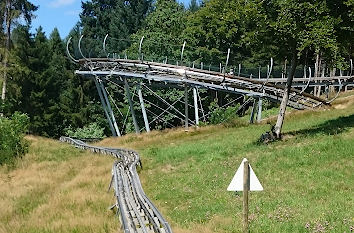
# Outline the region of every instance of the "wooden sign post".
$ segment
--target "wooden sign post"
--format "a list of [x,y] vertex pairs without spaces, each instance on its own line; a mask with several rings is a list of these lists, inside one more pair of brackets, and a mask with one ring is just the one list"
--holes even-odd
[[253,170],[251,166],[246,158],[244,158],[240,165],[227,189],[229,191],[243,191],[243,231],[244,233],[248,233],[249,231],[248,217],[249,207],[249,200],[248,202],[249,196],[249,191],[263,191],[263,188]]
[[248,214],[249,210],[248,201],[248,197],[250,186],[250,180],[249,163],[248,161],[244,161],[244,165],[243,182],[243,229],[244,233],[248,233],[249,232],[248,221]]

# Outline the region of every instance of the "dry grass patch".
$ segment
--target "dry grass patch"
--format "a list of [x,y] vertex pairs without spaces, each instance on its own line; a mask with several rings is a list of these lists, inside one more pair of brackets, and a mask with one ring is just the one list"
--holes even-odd
[[217,125],[215,126],[210,126],[195,128],[191,126],[187,132],[184,128],[165,129],[161,131],[155,130],[148,133],[143,133],[138,135],[134,134],[130,134],[119,138],[112,138],[114,137],[107,138],[97,143],[97,145],[115,147],[135,149],[143,148],[149,145],[174,145],[183,140],[187,137],[191,136],[195,140],[208,136],[212,135],[216,131],[220,130],[225,127],[221,125]]
[[31,136],[27,139],[31,141],[30,153],[17,163],[17,168],[12,170],[2,167],[0,171],[0,232],[100,232],[115,232],[119,227],[119,222],[113,212],[107,210],[114,200],[111,193],[106,192],[110,178],[110,171],[113,159],[107,156],[100,156],[76,149],[69,145],[52,140]]

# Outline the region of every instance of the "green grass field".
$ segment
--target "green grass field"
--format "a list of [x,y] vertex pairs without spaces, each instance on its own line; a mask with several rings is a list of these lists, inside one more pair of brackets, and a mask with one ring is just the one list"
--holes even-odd
[[[234,127],[241,124],[236,123],[225,126],[208,126],[186,132],[182,129],[178,129],[139,135],[128,135],[118,139],[109,138],[102,141],[99,145],[111,146],[135,149],[140,153],[144,168],[140,173],[145,192],[163,213],[176,233],[183,232],[242,232],[242,194],[225,191],[243,158],[247,157],[264,188],[264,192],[250,192],[250,232],[352,232],[354,225],[354,204],[353,200],[354,174],[354,96],[340,98],[333,107],[314,111],[295,111],[288,115],[284,127],[284,140],[268,145],[260,145],[256,143],[260,135],[271,128],[268,123],[273,123],[273,117],[260,124]],[[116,232],[120,225],[117,218],[107,208],[113,201],[112,193],[106,192],[110,177],[110,171],[113,160],[109,157],[100,156],[77,150],[69,145],[38,137],[30,137],[31,145],[29,154],[19,161],[15,169],[9,170],[5,167],[0,168],[0,231],[7,232]]]

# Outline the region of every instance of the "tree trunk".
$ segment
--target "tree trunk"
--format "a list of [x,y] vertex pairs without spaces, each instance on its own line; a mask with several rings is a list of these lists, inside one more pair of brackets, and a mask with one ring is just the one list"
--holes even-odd
[[[321,76],[322,60],[321,54],[320,53],[319,65],[318,63],[317,69],[318,69],[317,73],[317,77],[320,77]],[[318,86],[317,89],[317,94],[316,92],[315,96],[320,97],[321,87],[322,86]],[[320,81],[317,82],[320,83]]]
[[[320,56],[318,51],[316,54],[315,70],[314,71],[315,84],[317,82],[316,79],[318,76],[319,64]],[[314,87],[313,95],[316,95],[317,91],[317,86]]]
[[3,114],[3,107],[5,103],[6,96],[7,76],[7,71],[9,55],[10,48],[11,28],[11,17],[10,12],[11,4],[11,0],[7,0],[6,3],[5,10],[5,14],[6,34],[6,42],[4,56],[4,63],[3,61],[4,66],[3,77],[2,92],[1,96],[2,104],[3,105],[1,109],[0,115],[2,116]]
[[[323,64],[322,67],[322,72],[321,77],[324,77],[325,75],[325,64]],[[321,86],[318,86],[317,98],[318,97],[322,96],[321,95]]]
[[283,123],[285,116],[286,109],[289,98],[289,95],[295,71],[297,64],[297,57],[296,50],[293,54],[293,56],[291,62],[291,67],[289,71],[289,76],[288,74],[286,85],[284,89],[284,93],[280,106],[280,108],[276,124],[273,131],[278,139],[282,138],[281,137],[281,132]]

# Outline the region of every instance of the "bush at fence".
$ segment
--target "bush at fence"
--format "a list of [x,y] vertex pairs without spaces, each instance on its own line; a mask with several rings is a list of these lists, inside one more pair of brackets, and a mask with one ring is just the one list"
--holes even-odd
[[28,150],[28,142],[24,138],[26,132],[28,128],[29,120],[28,115],[18,113],[14,113],[12,118],[0,117],[0,165],[6,163],[10,164],[13,163],[16,157],[20,157],[25,154]]

